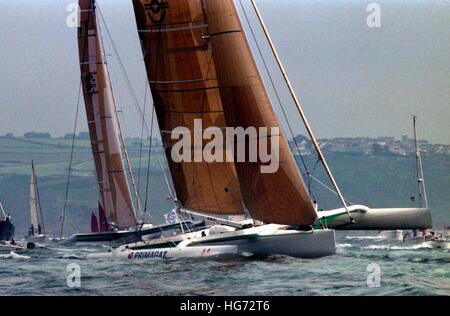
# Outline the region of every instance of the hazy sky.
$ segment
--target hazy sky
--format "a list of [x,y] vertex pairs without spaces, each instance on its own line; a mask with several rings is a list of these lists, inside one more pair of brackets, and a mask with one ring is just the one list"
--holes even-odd
[[[432,141],[450,144],[450,0],[443,1],[431,0],[427,1],[401,0],[376,1],[381,5],[381,28],[368,28],[366,6],[373,1],[299,0],[258,0],[271,33],[312,125],[318,137],[357,136],[397,136],[411,132],[411,115],[415,112],[420,118],[419,131],[422,137]],[[74,120],[79,81],[79,73],[76,30],[66,27],[66,6],[74,0],[0,0],[0,135],[11,131],[19,135],[29,131],[49,131],[56,136],[71,132]],[[144,100],[145,73],[130,0],[98,0],[140,102]],[[124,113],[124,122],[127,136],[139,136],[139,120],[113,56],[110,60],[112,75]],[[288,104],[293,124],[300,125],[292,105]],[[79,130],[86,130],[84,111],[82,110]],[[273,65],[270,54],[265,54],[266,59]]]

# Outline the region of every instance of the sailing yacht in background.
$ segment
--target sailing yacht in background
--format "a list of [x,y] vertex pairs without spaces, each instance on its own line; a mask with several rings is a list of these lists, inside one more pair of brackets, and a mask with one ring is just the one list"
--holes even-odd
[[32,241],[44,241],[46,238],[44,222],[39,193],[37,184],[34,160],[31,163],[32,168],[32,172],[30,180],[30,213],[31,223],[29,229],[28,235],[25,239]]

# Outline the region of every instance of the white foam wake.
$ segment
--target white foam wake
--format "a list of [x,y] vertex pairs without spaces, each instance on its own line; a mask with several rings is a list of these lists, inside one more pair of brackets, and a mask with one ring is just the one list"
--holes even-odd
[[11,250],[10,254],[0,254],[0,259],[30,259],[30,257],[26,256],[20,255],[12,251]]

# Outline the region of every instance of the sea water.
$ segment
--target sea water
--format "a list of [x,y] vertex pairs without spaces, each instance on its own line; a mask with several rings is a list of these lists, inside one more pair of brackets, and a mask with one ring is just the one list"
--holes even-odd
[[450,254],[448,250],[430,249],[423,245],[406,245],[399,241],[391,241],[380,238],[374,233],[348,233],[338,232],[337,237],[337,251],[335,255],[317,259],[299,259],[281,256],[275,256],[267,258],[251,258],[226,261],[207,261],[189,260],[167,261],[138,261],[82,260],[83,256],[88,253],[108,250],[106,245],[88,246],[84,245],[68,248],[50,244],[42,245],[19,256],[4,256],[0,258],[0,295],[227,295],[368,295],[450,295]]

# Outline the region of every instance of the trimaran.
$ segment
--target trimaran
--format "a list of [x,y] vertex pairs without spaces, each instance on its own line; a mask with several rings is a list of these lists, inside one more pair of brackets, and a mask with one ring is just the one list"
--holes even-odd
[[[308,192],[284,134],[266,136],[279,138],[279,170],[273,173],[261,173],[262,162],[176,162],[171,159],[171,151],[174,144],[170,133],[177,127],[184,126],[193,131],[195,120],[202,119],[203,129],[235,127],[277,127],[282,130],[259,71],[233,0],[132,0],[149,82],[169,169],[175,212],[181,220],[179,224],[155,226],[137,220],[136,209],[140,210],[139,199],[120,125],[102,41],[95,0],[80,0],[80,25],[78,34],[81,74],[87,116],[100,194],[100,208],[104,210],[109,227],[107,232],[74,235],[69,241],[105,241],[118,239],[132,242],[104,254],[96,254],[89,257],[161,258],[226,256],[246,254],[263,255],[286,255],[296,257],[320,257],[336,253],[334,229],[383,229],[428,228],[431,224],[429,209],[373,209],[363,206],[348,206],[334,179],[292,87],[255,2],[251,2],[293,99],[318,155],[343,205],[342,209],[318,212]],[[226,216],[247,217],[245,221],[232,220]],[[213,224],[203,227],[194,220]]]

